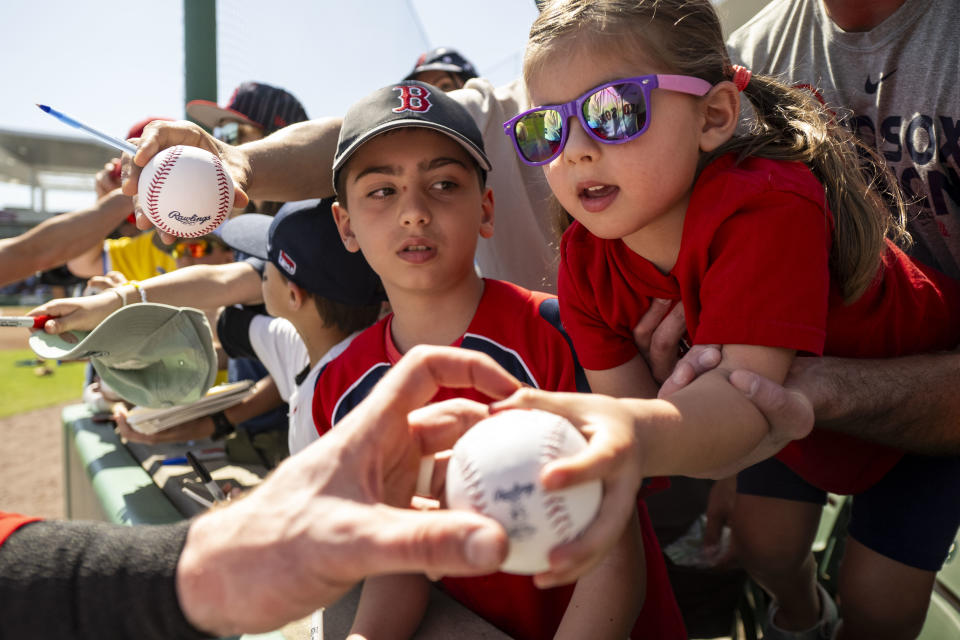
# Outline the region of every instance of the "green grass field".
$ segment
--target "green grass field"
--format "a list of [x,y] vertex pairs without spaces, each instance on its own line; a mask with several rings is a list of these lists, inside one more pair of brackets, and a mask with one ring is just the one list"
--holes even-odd
[[36,355],[29,349],[0,351],[0,418],[81,398],[85,367],[85,362],[65,362],[59,365],[54,361],[47,361],[46,365],[54,372],[50,375],[38,376],[34,373],[35,365],[21,366],[17,364],[36,360]]

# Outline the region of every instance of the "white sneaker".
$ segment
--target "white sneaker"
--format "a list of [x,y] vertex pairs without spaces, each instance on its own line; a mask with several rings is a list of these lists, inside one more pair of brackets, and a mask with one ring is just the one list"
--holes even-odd
[[776,626],[773,621],[779,607],[775,602],[771,602],[763,629],[763,640],[831,640],[839,627],[838,610],[833,600],[823,587],[818,582],[817,587],[820,596],[821,610],[820,620],[814,627],[801,631],[787,631]]

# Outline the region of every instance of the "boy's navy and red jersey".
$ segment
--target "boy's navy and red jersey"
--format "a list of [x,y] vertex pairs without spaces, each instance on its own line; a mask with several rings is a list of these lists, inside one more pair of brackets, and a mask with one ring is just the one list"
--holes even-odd
[[[588,386],[567,337],[560,326],[558,304],[556,296],[531,291],[504,281],[485,279],[483,295],[468,329],[453,345],[486,353],[523,383],[535,388],[556,391],[588,391]],[[553,638],[573,592],[573,586],[542,590],[535,587],[530,577],[496,573],[474,578],[447,578],[443,580],[444,588],[460,602],[513,637],[525,639]],[[401,357],[391,338],[389,315],[357,336],[348,348],[321,371],[314,391],[313,412],[318,431],[321,436],[335,425],[366,397],[372,388]],[[644,504],[641,500],[638,505],[647,571],[646,602],[635,627],[634,637],[677,639],[686,637],[684,626],[666,574],[666,569]],[[439,390],[433,401],[462,397],[489,403],[491,399],[473,390],[443,388]]]
[[[575,361],[570,343],[560,327],[558,304],[555,296],[530,291],[503,281],[485,279],[483,294],[477,310],[466,332],[452,345],[485,353],[522,383],[538,389],[574,391],[587,391],[585,379]],[[400,356],[393,344],[390,332],[392,313],[360,334],[343,354],[328,364],[318,378],[313,401],[313,413],[316,426],[321,436],[360,403]],[[456,389],[441,389],[434,402],[460,396],[487,402],[492,400],[472,390]]]
[[[682,242],[675,267],[666,274],[618,240],[599,239],[577,222],[567,229],[562,240],[559,291],[563,321],[584,367],[590,370],[610,369],[626,362],[637,354],[632,331],[654,297],[683,301],[688,332],[693,344],[747,344],[787,348],[802,353],[853,358],[880,358],[951,349],[960,342],[960,283],[913,260],[888,241],[877,278],[860,298],[847,305],[829,270],[833,219],[825,199],[823,186],[804,164],[752,158],[737,164],[730,154],[708,164],[697,180],[685,216]],[[858,494],[883,477],[902,456],[903,451],[817,428],[808,438],[790,443],[776,456],[812,485],[840,494]]]

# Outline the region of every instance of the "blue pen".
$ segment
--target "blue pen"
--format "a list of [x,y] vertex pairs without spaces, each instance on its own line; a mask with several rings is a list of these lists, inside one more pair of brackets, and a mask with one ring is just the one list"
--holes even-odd
[[132,155],[136,153],[137,147],[130,143],[108,135],[78,121],[46,105],[36,104],[40,109],[68,125],[83,130],[99,140],[103,143],[116,149],[130,153]]

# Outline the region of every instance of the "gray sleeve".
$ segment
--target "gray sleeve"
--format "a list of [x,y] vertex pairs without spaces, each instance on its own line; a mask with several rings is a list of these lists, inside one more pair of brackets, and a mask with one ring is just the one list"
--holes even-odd
[[211,638],[191,626],[180,609],[176,593],[175,578],[177,562],[185,541],[189,523],[185,522],[170,525],[129,527],[84,521],[42,521],[26,525],[11,535],[0,548],[0,638],[118,639],[122,638],[159,639]]

